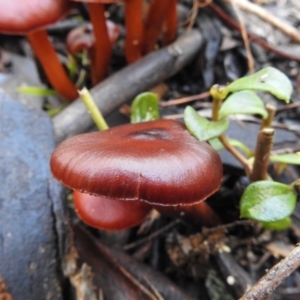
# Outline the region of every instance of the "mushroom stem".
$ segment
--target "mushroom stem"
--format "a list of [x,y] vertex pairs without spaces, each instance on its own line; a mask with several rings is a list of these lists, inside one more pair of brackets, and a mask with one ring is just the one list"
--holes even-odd
[[175,218],[181,217],[186,220],[191,221],[195,224],[199,226],[204,226],[211,227],[219,225],[222,223],[220,218],[217,214],[205,201],[201,201],[201,202],[191,205],[166,206],[158,205],[151,205],[159,212],[164,215]]
[[105,130],[109,128],[105,120],[100,111],[96,105],[91,95],[87,89],[85,88],[84,88],[78,92],[81,98],[88,110],[93,120],[97,126],[100,131],[101,131]]
[[67,75],[61,63],[60,62],[56,53],[48,38],[46,31],[42,29],[28,34],[27,38],[37,58],[41,64],[46,75],[50,83],[53,87],[61,96],[70,101],[75,100],[78,96],[77,88],[75,86]]
[[108,71],[112,50],[112,45],[110,40],[106,23],[104,4],[100,3],[88,3],[90,19],[93,26],[93,30],[95,38],[95,43],[90,51],[91,61],[91,78],[94,85],[95,85],[105,78]]
[[164,40],[163,38],[164,45],[167,45],[175,40],[176,36],[177,26],[177,1],[175,0],[171,0],[170,7],[166,17],[165,25]]
[[142,54],[146,54],[154,49],[155,45],[160,33],[169,7],[172,0],[167,0],[163,1],[159,0],[153,0],[151,3],[145,22],[145,31],[143,36],[142,49]]
[[125,50],[126,58],[128,63],[132,63],[141,58],[141,42],[143,31],[142,8],[142,0],[127,0],[125,4],[125,21],[126,29]]

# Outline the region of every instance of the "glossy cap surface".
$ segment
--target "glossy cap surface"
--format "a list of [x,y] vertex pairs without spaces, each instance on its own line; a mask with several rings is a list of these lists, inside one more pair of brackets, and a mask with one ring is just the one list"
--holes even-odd
[[183,124],[170,120],[160,120],[149,122],[119,126],[104,131],[78,135],[64,141],[53,153],[51,159],[51,169],[54,176],[61,182],[72,189],[94,195],[99,195],[114,199],[139,200],[145,201],[151,204],[164,205],[190,204],[199,202],[204,200],[218,189],[222,178],[222,165],[219,155],[207,143],[198,141],[192,137]]
[[72,2],[68,0],[32,0],[28,1],[24,0],[19,1],[17,0],[0,0],[0,32],[8,33],[13,34],[27,34],[28,32],[36,30],[50,24],[54,23],[58,20],[65,15],[72,6]]

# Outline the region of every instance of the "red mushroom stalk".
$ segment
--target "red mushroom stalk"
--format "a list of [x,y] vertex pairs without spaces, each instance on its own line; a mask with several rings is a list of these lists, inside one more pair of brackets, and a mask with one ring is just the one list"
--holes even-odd
[[12,34],[23,34],[27,35],[29,41],[37,58],[41,64],[48,80],[54,89],[66,99],[71,101],[76,99],[78,95],[76,87],[69,78],[60,62],[56,53],[47,36],[46,31],[42,28],[47,25],[55,22],[66,14],[71,7],[71,3],[67,0],[53,1],[18,1],[12,0],[10,1],[2,1],[0,4],[0,32]]
[[[146,203],[150,206],[161,207],[166,211],[168,206],[174,212],[174,207],[195,205],[201,202],[218,190],[222,177],[222,163],[217,153],[206,142],[199,142],[191,136],[182,123],[169,120],[158,120],[149,122],[119,126],[104,131],[79,135],[64,141],[52,154],[50,165],[54,177],[73,190],[92,195],[104,197],[112,202],[121,201],[135,204],[139,202]],[[101,209],[98,213],[100,218],[106,212]],[[78,215],[83,216],[78,209]],[[205,212],[208,217],[209,210]]]
[[177,29],[177,1],[175,0],[171,0],[171,2],[167,14],[165,22],[165,29],[164,33],[163,40],[164,45],[167,45],[174,41],[176,37]]
[[136,61],[141,58],[141,42],[143,31],[142,8],[142,0],[126,0],[125,7],[125,18],[126,32],[125,47],[125,51],[126,59],[128,63],[132,63]]
[[145,22],[145,26],[142,43],[142,54],[146,54],[154,50],[155,45],[160,34],[164,23],[168,14],[168,11],[173,0],[163,0],[165,1],[157,0],[153,0],[150,5],[149,10],[147,14]]
[[98,83],[103,80],[106,76],[108,72],[111,57],[112,53],[112,44],[109,37],[108,29],[106,25],[105,8],[104,3],[108,3],[115,2],[112,0],[72,0],[78,2],[87,2],[88,4],[90,20],[93,26],[93,31],[95,39],[94,44],[90,52],[91,66],[91,78],[94,85]]

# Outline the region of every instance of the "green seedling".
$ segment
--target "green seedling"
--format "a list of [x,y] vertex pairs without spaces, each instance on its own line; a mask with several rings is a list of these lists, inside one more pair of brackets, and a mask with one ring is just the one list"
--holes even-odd
[[158,120],[160,117],[158,103],[158,96],[154,93],[148,92],[144,92],[146,93],[139,94],[133,101],[131,107],[131,123],[137,123],[154,120]]
[[[298,195],[298,189],[295,189],[295,184],[291,185],[286,185],[281,183],[275,182],[268,176],[268,181],[263,174],[267,172],[266,167],[261,170],[254,170],[257,165],[264,165],[266,157],[272,162],[277,162],[281,164],[300,164],[300,157],[299,153],[295,153],[276,155],[272,155],[268,149],[271,149],[273,139],[272,134],[273,130],[265,130],[269,139],[262,146],[260,143],[260,151],[253,151],[239,141],[227,138],[225,135],[229,122],[229,116],[236,114],[253,114],[261,116],[262,119],[267,120],[264,124],[271,124],[272,120],[263,102],[254,91],[257,90],[270,93],[279,99],[288,103],[292,92],[292,86],[288,78],[280,71],[272,67],[268,67],[252,75],[241,78],[224,87],[214,85],[210,91],[213,98],[212,122],[202,117],[191,107],[186,107],[184,115],[184,120],[187,127],[190,131],[198,140],[207,141],[217,150],[225,148],[231,152],[242,164],[248,177],[252,180],[254,171],[259,174],[253,177],[258,181],[252,182],[244,192],[241,199],[240,205],[241,217],[252,219],[261,222],[265,228],[280,230],[288,227],[291,221],[289,217],[294,211]],[[237,148],[243,152],[245,156],[235,149]]]

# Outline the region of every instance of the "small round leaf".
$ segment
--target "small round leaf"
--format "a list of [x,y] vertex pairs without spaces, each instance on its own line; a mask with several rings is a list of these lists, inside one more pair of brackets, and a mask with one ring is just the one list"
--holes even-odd
[[137,123],[149,121],[154,120],[158,120],[160,117],[158,105],[158,96],[154,93],[149,92],[145,92],[137,96],[133,101],[131,107],[131,123]]
[[220,118],[223,118],[233,114],[258,114],[262,116],[262,118],[267,118],[268,114],[262,101],[253,91],[246,90],[244,91],[238,92],[230,95],[221,106],[219,113]]
[[251,184],[247,187],[242,196],[240,204],[241,214],[242,217],[264,222],[274,222],[285,218],[290,215],[294,211],[296,203],[297,196],[292,186],[289,186],[281,183],[270,181],[259,181]]
[[225,88],[222,92],[233,93],[243,90],[259,90],[271,93],[272,94],[279,99],[289,103],[292,92],[292,85],[288,77],[283,73],[277,69],[272,67],[267,67],[249,76],[243,77],[236,80],[227,86]]
[[185,109],[184,114],[184,121],[186,126],[191,133],[200,141],[205,141],[219,136],[225,132],[228,129],[229,123],[228,119],[226,118],[216,122],[207,120],[207,119],[199,115],[191,106],[187,106]]

